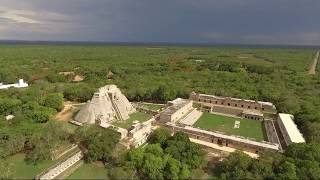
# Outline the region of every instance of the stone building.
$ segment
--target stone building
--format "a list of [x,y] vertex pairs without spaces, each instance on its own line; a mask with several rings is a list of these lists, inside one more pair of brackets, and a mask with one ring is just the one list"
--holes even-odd
[[98,124],[111,122],[117,120],[124,120],[128,119],[130,114],[136,111],[132,105],[127,99],[115,85],[108,85],[99,89],[94,95],[91,101],[87,102],[86,104],[75,117],[75,121],[82,123],[86,123],[91,124],[97,123]]
[[275,106],[271,103],[270,102],[266,102],[250,100],[241,99],[228,97],[223,97],[211,95],[201,94],[193,92],[192,92],[189,99],[200,105],[203,110],[210,112],[215,112],[219,113],[228,114],[245,118],[258,120],[262,120],[266,117],[264,116],[269,114],[273,115],[276,114],[276,110]]
[[193,108],[193,105],[192,100],[178,98],[176,99],[168,102],[168,107],[160,113],[160,121],[163,122],[176,122],[184,116],[188,114]]
[[299,130],[294,122],[294,116],[290,114],[279,113],[277,121],[279,127],[285,142],[287,146],[293,143],[305,143],[305,140],[302,134],[301,134]]
[[248,151],[252,152],[257,153],[260,151],[268,150],[269,151],[280,151],[281,149],[280,145],[276,143],[266,142],[264,141],[260,142],[246,138],[237,136],[227,135],[215,132],[209,131],[204,130],[188,126],[179,126],[173,123],[169,122],[164,125],[169,128],[174,132],[178,132],[179,131],[187,133],[190,138],[196,139],[208,142],[217,144],[221,146],[225,146],[230,147],[245,149]]
[[138,147],[145,143],[148,139],[153,130],[153,128],[152,124],[155,120],[156,119],[152,118],[151,119],[147,121],[142,123],[138,122],[132,125],[132,129],[129,132],[128,137],[130,138],[131,146],[136,148],[137,147]]

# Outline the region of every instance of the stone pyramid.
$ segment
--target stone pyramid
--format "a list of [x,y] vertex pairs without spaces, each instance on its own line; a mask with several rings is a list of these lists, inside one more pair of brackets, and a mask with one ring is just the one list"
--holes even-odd
[[112,121],[119,120],[124,120],[128,119],[130,114],[136,111],[132,104],[128,100],[115,85],[108,85],[99,89],[94,95],[91,101],[88,101],[86,104],[75,117],[75,120],[82,123],[86,123],[91,124],[104,122],[108,123]]

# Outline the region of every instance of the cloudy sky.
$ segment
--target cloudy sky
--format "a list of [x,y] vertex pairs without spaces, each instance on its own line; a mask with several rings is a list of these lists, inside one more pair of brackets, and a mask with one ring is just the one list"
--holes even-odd
[[320,45],[320,0],[0,0],[0,40],[44,40],[67,41],[96,41],[119,42],[143,42],[218,43],[267,44]]

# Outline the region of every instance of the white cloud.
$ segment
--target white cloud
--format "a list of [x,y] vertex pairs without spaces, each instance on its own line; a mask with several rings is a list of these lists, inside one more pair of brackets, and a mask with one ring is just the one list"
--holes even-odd
[[0,8],[0,18],[6,19],[15,23],[25,23],[36,24],[40,24],[41,22],[33,18],[34,17],[36,16],[36,13],[32,11],[20,10],[5,8]]

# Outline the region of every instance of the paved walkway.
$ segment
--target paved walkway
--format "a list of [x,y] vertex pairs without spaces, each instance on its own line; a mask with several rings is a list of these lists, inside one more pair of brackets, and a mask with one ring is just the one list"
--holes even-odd
[[[235,152],[235,151],[239,149],[237,149],[225,146],[220,146],[216,144],[207,142],[205,141],[200,140],[191,138],[189,138],[191,142],[195,142],[194,143],[202,145],[208,147],[221,151],[229,153]],[[257,154],[245,151],[241,151],[253,158],[257,158],[256,159],[260,156]]]
[[319,55],[320,51],[317,51],[316,55],[313,62],[310,67],[309,70],[308,74],[315,75],[316,73],[316,68],[319,57]]

